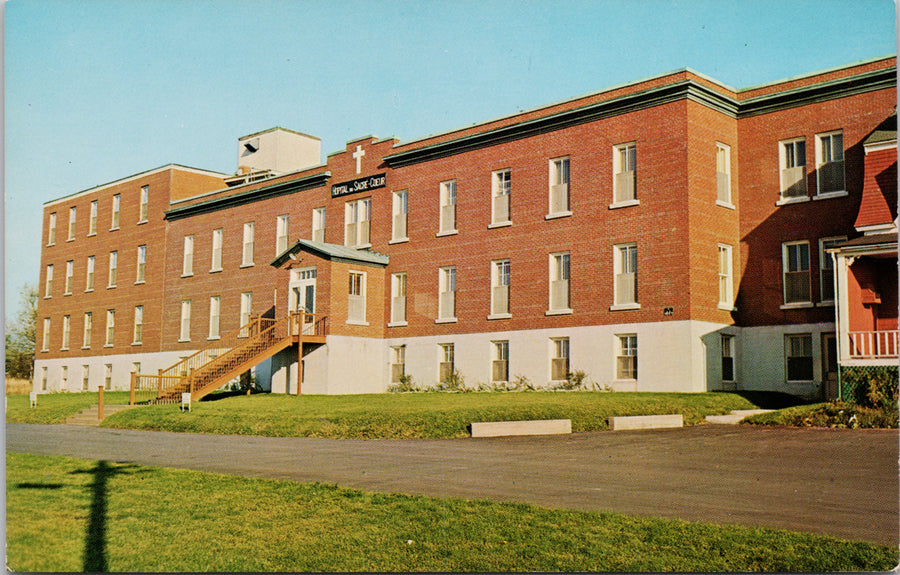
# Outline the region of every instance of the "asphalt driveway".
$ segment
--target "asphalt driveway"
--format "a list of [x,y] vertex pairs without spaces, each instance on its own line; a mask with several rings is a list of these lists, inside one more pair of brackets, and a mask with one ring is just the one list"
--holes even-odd
[[727,425],[703,425],[679,429],[586,433],[556,436],[437,440],[331,440],[307,438],[271,438],[146,432],[57,425],[7,424],[7,450],[200,470],[239,475],[309,482],[328,482],[363,490],[527,502],[549,507],[614,511],[628,514],[671,517],[694,521],[776,527],[895,545],[899,544],[898,430],[785,429]]

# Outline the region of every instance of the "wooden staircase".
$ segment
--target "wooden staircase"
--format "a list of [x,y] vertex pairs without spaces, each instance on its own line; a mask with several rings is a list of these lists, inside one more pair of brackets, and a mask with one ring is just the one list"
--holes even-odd
[[303,312],[292,312],[280,320],[263,315],[252,318],[250,323],[211,343],[203,349],[155,375],[133,374],[131,386],[131,404],[142,402],[161,404],[166,403],[181,403],[182,393],[191,393],[191,401],[196,401],[227,383],[261,362],[294,344],[313,343],[325,343],[327,328],[327,317]]

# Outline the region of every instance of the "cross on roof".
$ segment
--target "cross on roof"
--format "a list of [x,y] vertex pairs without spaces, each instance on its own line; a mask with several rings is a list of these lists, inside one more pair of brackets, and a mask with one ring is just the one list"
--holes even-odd
[[358,175],[361,171],[361,162],[362,158],[365,154],[360,145],[357,145],[356,150],[351,156],[356,160],[356,172]]

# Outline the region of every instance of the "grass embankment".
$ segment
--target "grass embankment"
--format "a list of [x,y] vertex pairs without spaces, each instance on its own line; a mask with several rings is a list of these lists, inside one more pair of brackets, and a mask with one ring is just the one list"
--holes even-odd
[[755,415],[744,419],[743,423],[759,425],[779,425],[795,427],[863,428],[898,428],[898,411],[896,407],[885,409],[861,406],[851,403],[832,401],[834,402],[820,403],[791,407],[773,412]]
[[753,409],[756,404],[738,394],[724,393],[684,394],[658,393],[532,392],[527,393],[422,393],[333,396],[291,396],[271,394],[232,397],[195,403],[191,412],[181,412],[178,406],[151,406],[119,413],[107,418],[102,425],[109,427],[207,433],[287,437],[298,436],[355,439],[468,437],[467,425],[473,422],[571,418],[573,431],[607,430],[609,416],[682,413],[686,424],[700,424],[705,415],[726,413],[734,409]]
[[[80,412],[89,407],[98,403],[98,392],[87,392],[83,393],[55,393],[38,395],[37,407],[31,409],[28,395],[6,395],[6,422],[13,423],[55,424],[64,422],[67,418]],[[129,392],[104,392],[104,404],[127,404],[129,400]]]
[[813,572],[891,569],[898,561],[896,548],[772,529],[690,523],[676,520],[631,517],[617,514],[546,509],[531,505],[369,493],[334,486],[226,476],[200,472],[22,454],[7,454],[7,562],[13,571],[443,571],[794,571]]

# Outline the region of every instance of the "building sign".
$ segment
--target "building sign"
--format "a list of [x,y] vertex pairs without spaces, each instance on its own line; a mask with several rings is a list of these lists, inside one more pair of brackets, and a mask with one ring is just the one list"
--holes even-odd
[[386,183],[386,174],[382,173],[337,184],[332,185],[332,198],[350,194],[368,191],[385,187]]

